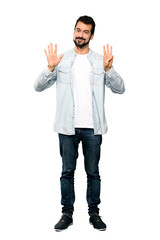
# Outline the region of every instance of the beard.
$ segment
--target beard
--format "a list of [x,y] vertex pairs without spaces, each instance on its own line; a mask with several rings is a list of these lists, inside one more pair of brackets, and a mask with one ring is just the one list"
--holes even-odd
[[[78,44],[76,41],[76,40],[73,39],[74,42],[77,47],[82,49],[83,47],[89,44],[90,40],[89,38],[89,41],[82,44]],[[76,39],[80,39],[85,40],[85,39],[78,37],[80,38],[77,37]]]

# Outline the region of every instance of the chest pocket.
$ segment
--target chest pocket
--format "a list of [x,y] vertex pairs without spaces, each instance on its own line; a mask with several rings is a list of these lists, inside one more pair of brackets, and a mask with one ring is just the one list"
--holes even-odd
[[57,82],[65,84],[67,84],[71,82],[71,71],[70,67],[59,67],[58,69]]
[[95,68],[93,71],[93,84],[98,85],[103,85],[104,83],[104,69],[102,68]]

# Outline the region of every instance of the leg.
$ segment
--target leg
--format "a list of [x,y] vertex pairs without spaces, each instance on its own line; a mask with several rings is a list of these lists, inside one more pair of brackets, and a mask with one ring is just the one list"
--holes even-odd
[[82,143],[83,151],[84,156],[85,170],[87,174],[87,199],[89,210],[89,214],[94,213],[99,213],[99,208],[96,206],[101,203],[100,202],[100,181],[101,183],[99,172],[99,168],[100,152],[100,148],[102,141],[102,135],[94,135],[94,130],[92,129],[85,129],[85,131],[83,135]]
[[76,135],[69,135],[59,134],[60,152],[60,154],[62,158],[62,172],[60,180],[61,184],[61,204],[63,205],[62,212],[63,213],[67,213],[71,215],[73,214],[74,209],[73,205],[75,200],[74,183],[74,172],[76,168],[76,160],[78,157],[78,147],[79,141]]

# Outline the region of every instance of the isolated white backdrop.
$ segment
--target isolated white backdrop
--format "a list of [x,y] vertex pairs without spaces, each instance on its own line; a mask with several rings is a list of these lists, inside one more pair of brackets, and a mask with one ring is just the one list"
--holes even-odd
[[[125,240],[140,239],[159,239],[160,207],[159,184],[160,180],[159,171],[159,143],[160,129],[159,104],[160,100],[159,95],[160,80],[159,71],[160,39],[158,31],[160,21],[158,0],[147,1],[141,0],[130,1],[124,0],[100,1],[75,1],[71,0],[65,1],[55,1],[51,0],[39,1],[32,0],[24,1],[17,0],[13,1],[1,1],[0,8],[1,36],[0,41],[0,80],[1,84],[0,103],[1,120],[0,129],[1,148],[0,155],[0,201],[1,239],[37,239],[42,240],[82,237],[98,238],[112,240],[121,239]],[[95,51],[103,55],[103,45],[108,43],[113,46],[114,62],[114,67],[125,81],[126,91],[124,95],[116,95],[106,88],[106,115],[109,127],[109,131],[103,138],[100,166],[102,186],[100,213],[108,226],[107,232],[97,232],[88,223],[87,206],[85,198],[86,186],[86,177],[83,165],[83,157],[80,144],[75,180],[76,200],[74,218],[74,225],[65,232],[57,234],[53,229],[61,214],[59,177],[61,173],[61,159],[59,153],[58,136],[53,130],[53,124],[56,102],[55,104],[56,85],[42,93],[35,92],[33,86],[37,77],[47,65],[44,50],[50,42],[58,43],[58,54],[75,47],[72,40],[74,24],[78,17],[85,14],[94,17],[96,24],[95,38],[91,41],[90,47]]]

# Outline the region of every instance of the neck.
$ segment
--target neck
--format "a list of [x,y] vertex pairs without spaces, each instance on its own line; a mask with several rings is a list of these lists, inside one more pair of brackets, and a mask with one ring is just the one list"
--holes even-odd
[[82,54],[80,55],[88,54],[90,49],[89,48],[88,44],[87,46],[83,47],[85,48],[80,48],[76,46],[75,47],[74,49],[77,54]]

